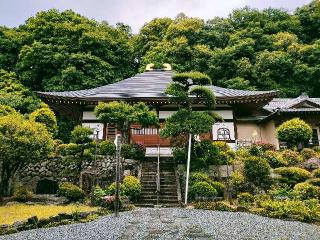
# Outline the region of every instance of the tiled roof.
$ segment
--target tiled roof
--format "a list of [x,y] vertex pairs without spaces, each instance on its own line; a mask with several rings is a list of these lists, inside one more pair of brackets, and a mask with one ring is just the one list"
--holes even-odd
[[[164,92],[168,85],[172,80],[173,71],[168,71],[155,70],[142,73],[121,81],[111,84],[91,89],[75,91],[53,92],[38,92],[41,97],[58,98],[76,100],[87,100],[92,101],[112,99],[125,99],[148,98],[159,99],[168,97]],[[222,99],[229,98],[233,99],[249,97],[249,98],[262,96],[273,97],[277,96],[277,91],[257,91],[237,90],[224,88],[213,86],[207,86],[213,90],[217,99],[222,98]]]
[[[274,111],[283,112],[315,112],[320,111],[320,102],[320,98],[310,98],[306,95],[302,95],[296,98],[275,98],[266,105],[265,104],[264,109],[270,112],[276,112]],[[294,106],[304,102],[311,103],[315,105],[314,107],[304,107],[294,108]]]

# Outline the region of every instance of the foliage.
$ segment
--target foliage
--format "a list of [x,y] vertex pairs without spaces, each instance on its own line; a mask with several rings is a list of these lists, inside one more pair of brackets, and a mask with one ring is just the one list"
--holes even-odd
[[281,152],[283,160],[284,159],[287,163],[288,161],[288,165],[291,166],[295,165],[302,162],[303,160],[301,156],[298,152],[288,149],[286,149]]
[[20,82],[17,77],[16,73],[12,72],[8,72],[0,68],[0,104],[9,106],[22,113],[29,113],[38,108],[40,104],[40,100],[36,97],[34,93],[27,88],[22,84]]
[[314,179],[309,179],[307,182],[314,186],[316,186],[320,187],[320,178],[312,178]]
[[297,199],[298,197],[297,192],[295,191],[291,188],[286,185],[282,186],[274,186],[270,189],[268,191],[268,195],[272,197],[272,199]]
[[244,175],[239,171],[235,171],[231,174],[231,178],[230,179],[233,191],[233,192],[237,194],[244,191],[247,191],[249,186]]
[[23,167],[32,162],[44,161],[49,154],[50,154],[53,149],[53,141],[51,136],[43,125],[30,120],[27,120],[21,115],[17,113],[5,116],[0,116],[0,164],[2,167],[2,171],[0,185],[1,190],[0,195],[9,194],[9,183],[16,172],[21,170]]
[[221,162],[219,157],[219,153],[218,149],[214,146],[210,140],[203,140],[203,141],[195,143],[193,146],[192,157],[192,169],[199,169],[208,167],[210,165],[219,165]]
[[320,178],[320,169],[316,169],[312,172],[312,176],[315,178]]
[[301,182],[303,183],[299,183],[294,186],[294,189],[300,197],[300,198],[304,200],[313,198],[320,199],[320,187],[316,186],[313,185],[307,182]]
[[249,205],[253,203],[255,199],[253,195],[247,192],[244,192],[237,195],[238,204],[239,203],[241,205],[245,205],[243,206]]
[[99,148],[98,146],[99,152],[97,152],[101,155],[108,156],[112,156],[114,155],[116,151],[116,147],[114,143],[110,141],[106,140],[104,141],[103,141],[99,143]]
[[246,178],[249,182],[251,182],[257,186],[259,186],[263,187],[264,185],[268,185],[270,180],[270,166],[267,161],[263,158],[259,157],[254,157],[254,156],[246,159],[244,163],[244,174]]
[[79,125],[74,128],[74,129],[71,133],[71,143],[80,144],[86,144],[92,142],[92,138],[90,137],[93,133],[93,130],[87,127],[84,127]]
[[127,176],[123,179],[122,186],[123,195],[127,196],[131,201],[135,202],[139,200],[142,188],[140,181],[135,177],[133,176]]
[[254,144],[258,146],[264,151],[275,151],[276,149],[275,145],[267,142],[266,142],[259,141]]
[[266,201],[261,203],[261,205],[264,209],[264,214],[269,217],[281,218],[295,220],[304,221],[308,222],[319,221],[319,208],[320,210],[319,202],[313,203],[315,204],[310,204],[310,200],[309,202],[305,202],[297,200],[283,200],[285,201],[277,200],[269,200],[271,201]]
[[312,136],[312,130],[310,126],[302,120],[301,121],[298,117],[293,119],[285,122],[280,125],[276,130],[277,136],[279,140],[287,143],[291,146],[298,146],[299,144],[306,145],[311,138]]
[[225,187],[224,184],[221,183],[217,181],[213,181],[206,173],[200,172],[194,172],[190,174],[189,181],[189,185],[192,186],[197,183],[200,182],[205,182],[211,185],[217,192],[217,196],[223,196]]
[[202,182],[197,182],[192,185],[191,186],[189,192],[189,196],[191,199],[195,199],[197,197],[206,197],[208,198],[217,196],[217,190],[211,185],[207,182],[201,181]]
[[284,159],[282,154],[278,152],[274,151],[271,151],[269,150],[264,153],[266,159],[272,168],[288,166],[288,162],[285,160]]
[[58,194],[61,196],[66,197],[69,201],[74,202],[81,201],[85,198],[85,194],[83,190],[79,187],[69,182],[64,182],[59,184]]
[[22,186],[18,187],[18,188],[14,190],[13,198],[18,201],[21,202],[26,202],[30,200],[33,196],[33,193],[25,187],[23,186]]
[[193,205],[195,209],[204,209],[208,210],[225,211],[232,212],[236,210],[236,209],[234,206],[230,205],[230,203],[226,201],[210,202],[210,201],[208,202],[195,202]]
[[99,120],[105,123],[114,124],[118,130],[120,130],[123,137],[124,142],[126,143],[130,142],[128,138],[131,125],[134,124],[139,124],[143,127],[154,126],[158,126],[158,119],[157,114],[154,110],[150,110],[145,103],[141,102],[131,105],[128,103],[121,101],[117,102],[116,100],[112,102],[106,103],[100,102],[95,108],[94,112]]
[[15,109],[12,108],[12,107],[5,105],[1,105],[0,103],[0,117],[3,116],[11,114],[15,114],[16,113]]
[[144,146],[139,144],[123,144],[121,147],[121,155],[126,159],[130,159],[143,160],[145,157],[145,152],[146,150]]
[[104,190],[99,186],[97,185],[92,193],[91,200],[92,205],[96,206],[100,206],[102,203],[102,197],[106,196],[107,195],[105,190]]
[[56,117],[54,113],[49,107],[50,106],[45,105],[45,106],[34,111],[30,114],[29,118],[33,121],[41,123],[45,125],[49,133],[51,133],[53,137],[55,137],[57,133],[58,129]]
[[38,219],[42,219],[51,217],[56,216],[61,213],[71,214],[77,212],[81,212],[96,211],[97,208],[84,205],[75,204],[61,205],[47,205],[39,204],[29,205],[20,203],[18,204],[14,204],[10,205],[0,206],[0,224],[12,224],[18,221],[25,221],[29,218],[36,215]]
[[303,159],[304,160],[310,160],[308,159],[313,158],[317,156],[317,154],[313,149],[309,148],[305,148],[300,152]]
[[273,169],[275,173],[281,175],[280,181],[287,184],[291,186],[295,185],[296,183],[303,182],[310,178],[311,177],[311,173],[304,169],[296,167],[280,167],[280,168]]

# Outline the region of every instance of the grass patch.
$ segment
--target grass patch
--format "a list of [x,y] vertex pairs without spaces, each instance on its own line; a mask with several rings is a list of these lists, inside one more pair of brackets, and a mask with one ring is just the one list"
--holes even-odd
[[0,224],[12,224],[16,221],[24,221],[33,216],[37,216],[39,219],[43,218],[47,218],[58,215],[60,213],[68,213],[81,212],[94,211],[98,208],[84,205],[68,204],[70,205],[36,205],[16,204],[10,205],[0,206]]

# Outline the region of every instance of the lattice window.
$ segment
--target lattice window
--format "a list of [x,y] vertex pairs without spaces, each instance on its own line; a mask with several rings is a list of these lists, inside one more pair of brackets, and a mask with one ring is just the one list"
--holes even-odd
[[231,140],[230,131],[228,128],[219,128],[217,131],[217,140]]

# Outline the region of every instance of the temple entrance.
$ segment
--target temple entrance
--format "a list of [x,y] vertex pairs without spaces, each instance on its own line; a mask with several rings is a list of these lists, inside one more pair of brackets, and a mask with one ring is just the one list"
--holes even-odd
[[56,194],[58,190],[58,183],[56,181],[47,179],[42,179],[44,180],[40,180],[37,184],[36,193],[39,194]]

